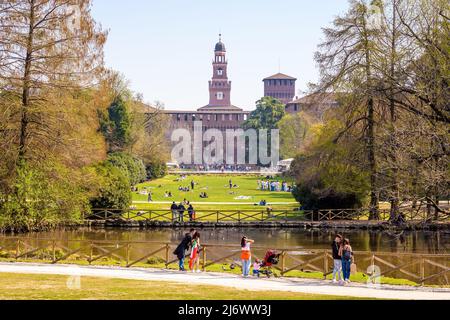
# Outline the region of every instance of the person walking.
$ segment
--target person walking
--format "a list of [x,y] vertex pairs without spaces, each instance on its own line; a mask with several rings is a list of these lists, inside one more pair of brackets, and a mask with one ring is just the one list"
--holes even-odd
[[191,184],[191,190],[194,190],[195,188],[195,183],[192,179]]
[[192,222],[195,220],[195,211],[191,203],[188,208],[189,221]]
[[342,266],[344,281],[346,284],[350,283],[351,268],[354,258],[352,247],[351,247],[349,239],[344,239],[341,248]]
[[192,244],[191,249],[192,247],[191,254],[189,264],[190,269],[193,273],[198,272],[196,273],[200,273],[200,252],[200,234],[199,232],[195,232],[195,233],[192,240]]
[[178,207],[178,221],[182,223],[184,222],[184,213],[186,210],[185,205],[184,207],[183,203],[180,203]]
[[332,279],[333,283],[337,283],[338,280],[341,285],[343,280],[342,277],[342,258],[340,255],[340,250],[342,242],[342,236],[338,234],[339,235],[336,235],[335,239],[331,245],[332,249],[332,253],[334,262],[334,266],[333,270]]
[[153,201],[152,198],[152,194],[150,190],[148,193],[148,202],[152,202]]
[[173,253],[175,255],[176,255],[179,261],[179,270],[181,271],[185,271],[184,264],[185,259],[186,255],[186,251],[188,251],[190,247],[192,242],[193,236],[195,233],[195,229],[191,229],[189,233],[186,233],[183,239],[179,245]]
[[176,203],[174,202],[173,202],[170,208],[172,213],[172,221],[174,222],[178,220],[178,207]]
[[243,277],[248,277],[250,272],[251,264],[251,246],[254,242],[254,240],[249,239],[245,236],[244,236],[241,241],[241,251],[242,269],[242,273]]

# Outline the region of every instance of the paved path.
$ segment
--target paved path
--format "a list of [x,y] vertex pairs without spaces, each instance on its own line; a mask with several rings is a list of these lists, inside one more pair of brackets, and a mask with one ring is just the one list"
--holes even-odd
[[260,279],[252,278],[244,279],[236,275],[217,273],[204,273],[194,274],[163,270],[135,268],[129,269],[114,267],[83,267],[64,265],[29,264],[15,263],[0,263],[0,273],[42,274],[97,277],[149,281],[162,281],[189,284],[222,286],[253,291],[280,291],[341,296],[349,296],[363,298],[418,300],[450,300],[450,289],[419,288],[398,286],[388,286],[384,285],[380,288],[371,288],[361,284],[353,284],[346,286],[333,285],[329,282],[317,280],[295,279]]

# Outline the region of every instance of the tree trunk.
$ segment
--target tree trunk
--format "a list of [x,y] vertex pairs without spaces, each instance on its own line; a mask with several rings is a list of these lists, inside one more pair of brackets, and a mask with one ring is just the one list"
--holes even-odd
[[371,189],[370,196],[370,211],[369,220],[379,220],[379,210],[378,206],[379,202],[377,190],[377,168],[375,154],[375,136],[374,105],[374,101],[373,97],[370,97],[368,103],[368,125],[367,148],[369,165],[370,173],[370,185]]
[[31,65],[32,59],[32,52],[34,36],[35,10],[35,0],[31,0],[30,3],[29,28],[27,40],[27,48],[23,78],[22,97],[21,119],[20,132],[19,150],[18,159],[18,166],[23,167],[25,163],[26,151],[28,135],[29,116],[30,96]]
[[397,153],[397,140],[396,121],[397,119],[394,92],[395,65],[396,57],[396,23],[397,19],[396,10],[396,1],[393,0],[392,5],[392,12],[393,16],[392,25],[390,64],[390,88],[389,93],[390,115],[390,128],[389,147],[388,152],[392,168],[391,171],[391,187],[390,206],[391,204],[390,213],[390,221],[398,221],[399,213],[400,215],[399,208],[400,200],[398,174],[399,174],[399,170],[397,166],[398,161],[396,151]]

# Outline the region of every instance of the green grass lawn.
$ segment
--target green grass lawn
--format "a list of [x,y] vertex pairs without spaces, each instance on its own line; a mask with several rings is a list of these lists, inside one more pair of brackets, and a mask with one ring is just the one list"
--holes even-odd
[[284,292],[257,292],[223,287],[181,284],[166,282],[143,281],[85,277],[81,278],[79,288],[69,289],[67,285],[68,276],[42,275],[4,274],[0,274],[0,300],[347,300],[356,298]]
[[[256,205],[262,200],[266,200],[269,204],[274,203],[283,203],[279,205],[273,205],[274,209],[292,209],[300,207],[290,192],[278,192],[262,191],[257,189],[257,181],[264,177],[254,176],[220,176],[216,175],[194,176],[189,176],[183,181],[176,181],[179,176],[173,175],[168,175],[166,177],[137,185],[141,192],[145,188],[153,193],[153,201],[160,202],[170,202],[174,201],[178,203],[184,200],[197,203],[195,208],[205,210],[254,210]],[[171,205],[163,204],[150,204],[134,204],[140,209],[167,209]],[[133,201],[147,202],[148,199],[146,195],[141,195],[133,191],[132,197]],[[183,192],[178,190],[179,187],[189,187],[192,180],[196,183],[195,189],[188,192]],[[200,192],[205,192],[209,195],[207,199],[200,198]],[[165,191],[171,192],[174,198],[165,198]],[[229,189],[229,183],[230,179],[238,188]],[[274,180],[283,181],[281,177]],[[207,204],[209,203],[221,203],[219,204]],[[241,199],[238,197],[246,197]]]

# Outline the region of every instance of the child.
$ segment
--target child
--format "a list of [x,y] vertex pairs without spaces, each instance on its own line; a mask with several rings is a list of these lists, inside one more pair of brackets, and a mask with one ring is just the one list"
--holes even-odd
[[259,259],[256,259],[254,264],[253,267],[253,276],[255,276],[259,277],[260,273],[261,263]]

